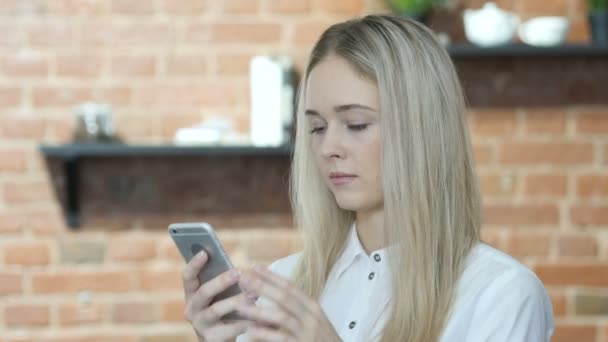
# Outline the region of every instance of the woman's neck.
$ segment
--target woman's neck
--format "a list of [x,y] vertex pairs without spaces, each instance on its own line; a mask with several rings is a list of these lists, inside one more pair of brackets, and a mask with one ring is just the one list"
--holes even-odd
[[356,214],[356,225],[358,236],[362,246],[368,255],[373,251],[383,248],[385,243],[384,238],[384,227],[383,208],[369,211],[358,211]]

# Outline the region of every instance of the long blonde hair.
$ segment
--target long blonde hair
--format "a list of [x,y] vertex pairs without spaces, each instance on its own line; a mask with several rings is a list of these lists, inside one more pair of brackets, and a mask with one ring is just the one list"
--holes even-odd
[[354,213],[339,208],[332,194],[324,182],[317,166],[304,120],[305,86],[312,69],[330,55],[344,58],[362,75],[376,82],[379,92],[382,141],[382,164],[385,242],[399,242],[389,256],[394,284],[389,318],[383,329],[382,341],[437,341],[440,337],[450,313],[456,286],[467,254],[479,240],[480,218],[480,198],[466,121],[464,96],[451,59],[430,30],[414,21],[386,15],[371,15],[334,25],[325,31],[314,47],[299,90],[298,101],[296,139],[291,178],[291,198],[296,224],[303,234],[304,248],[294,274],[294,283],[312,298],[319,298],[331,269],[343,250],[349,229],[354,221]]

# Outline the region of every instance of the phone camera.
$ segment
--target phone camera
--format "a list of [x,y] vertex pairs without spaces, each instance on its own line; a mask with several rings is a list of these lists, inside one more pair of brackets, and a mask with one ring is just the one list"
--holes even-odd
[[178,230],[177,232],[177,229],[173,229],[170,231],[174,234],[177,234]]

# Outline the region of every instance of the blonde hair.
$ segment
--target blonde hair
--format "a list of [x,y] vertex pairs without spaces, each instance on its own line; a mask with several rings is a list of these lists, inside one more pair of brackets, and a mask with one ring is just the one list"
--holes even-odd
[[296,224],[303,234],[304,248],[294,275],[294,283],[312,298],[319,298],[331,269],[343,250],[350,227],[354,221],[354,213],[339,208],[332,194],[324,182],[317,166],[304,120],[305,86],[311,70],[329,56],[338,56],[350,63],[359,73],[377,83],[379,95],[382,138],[382,164],[384,215],[384,240],[398,243],[389,256],[394,284],[389,318],[382,331],[383,341],[437,341],[440,337],[450,313],[456,286],[467,254],[479,240],[480,218],[480,198],[466,122],[464,96],[451,59],[430,30],[414,21],[385,15],[370,15],[334,25],[325,31],[315,46],[300,86],[298,101],[296,139],[291,178],[291,198]]

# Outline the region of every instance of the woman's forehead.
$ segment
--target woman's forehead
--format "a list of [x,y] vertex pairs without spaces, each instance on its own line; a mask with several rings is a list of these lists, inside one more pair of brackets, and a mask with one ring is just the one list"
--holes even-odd
[[323,110],[328,110],[334,107],[349,104],[356,104],[369,107],[374,109],[378,109],[378,89],[376,83],[360,75],[345,59],[338,57],[329,57],[318,64],[312,69],[308,77],[306,87],[306,109]]

